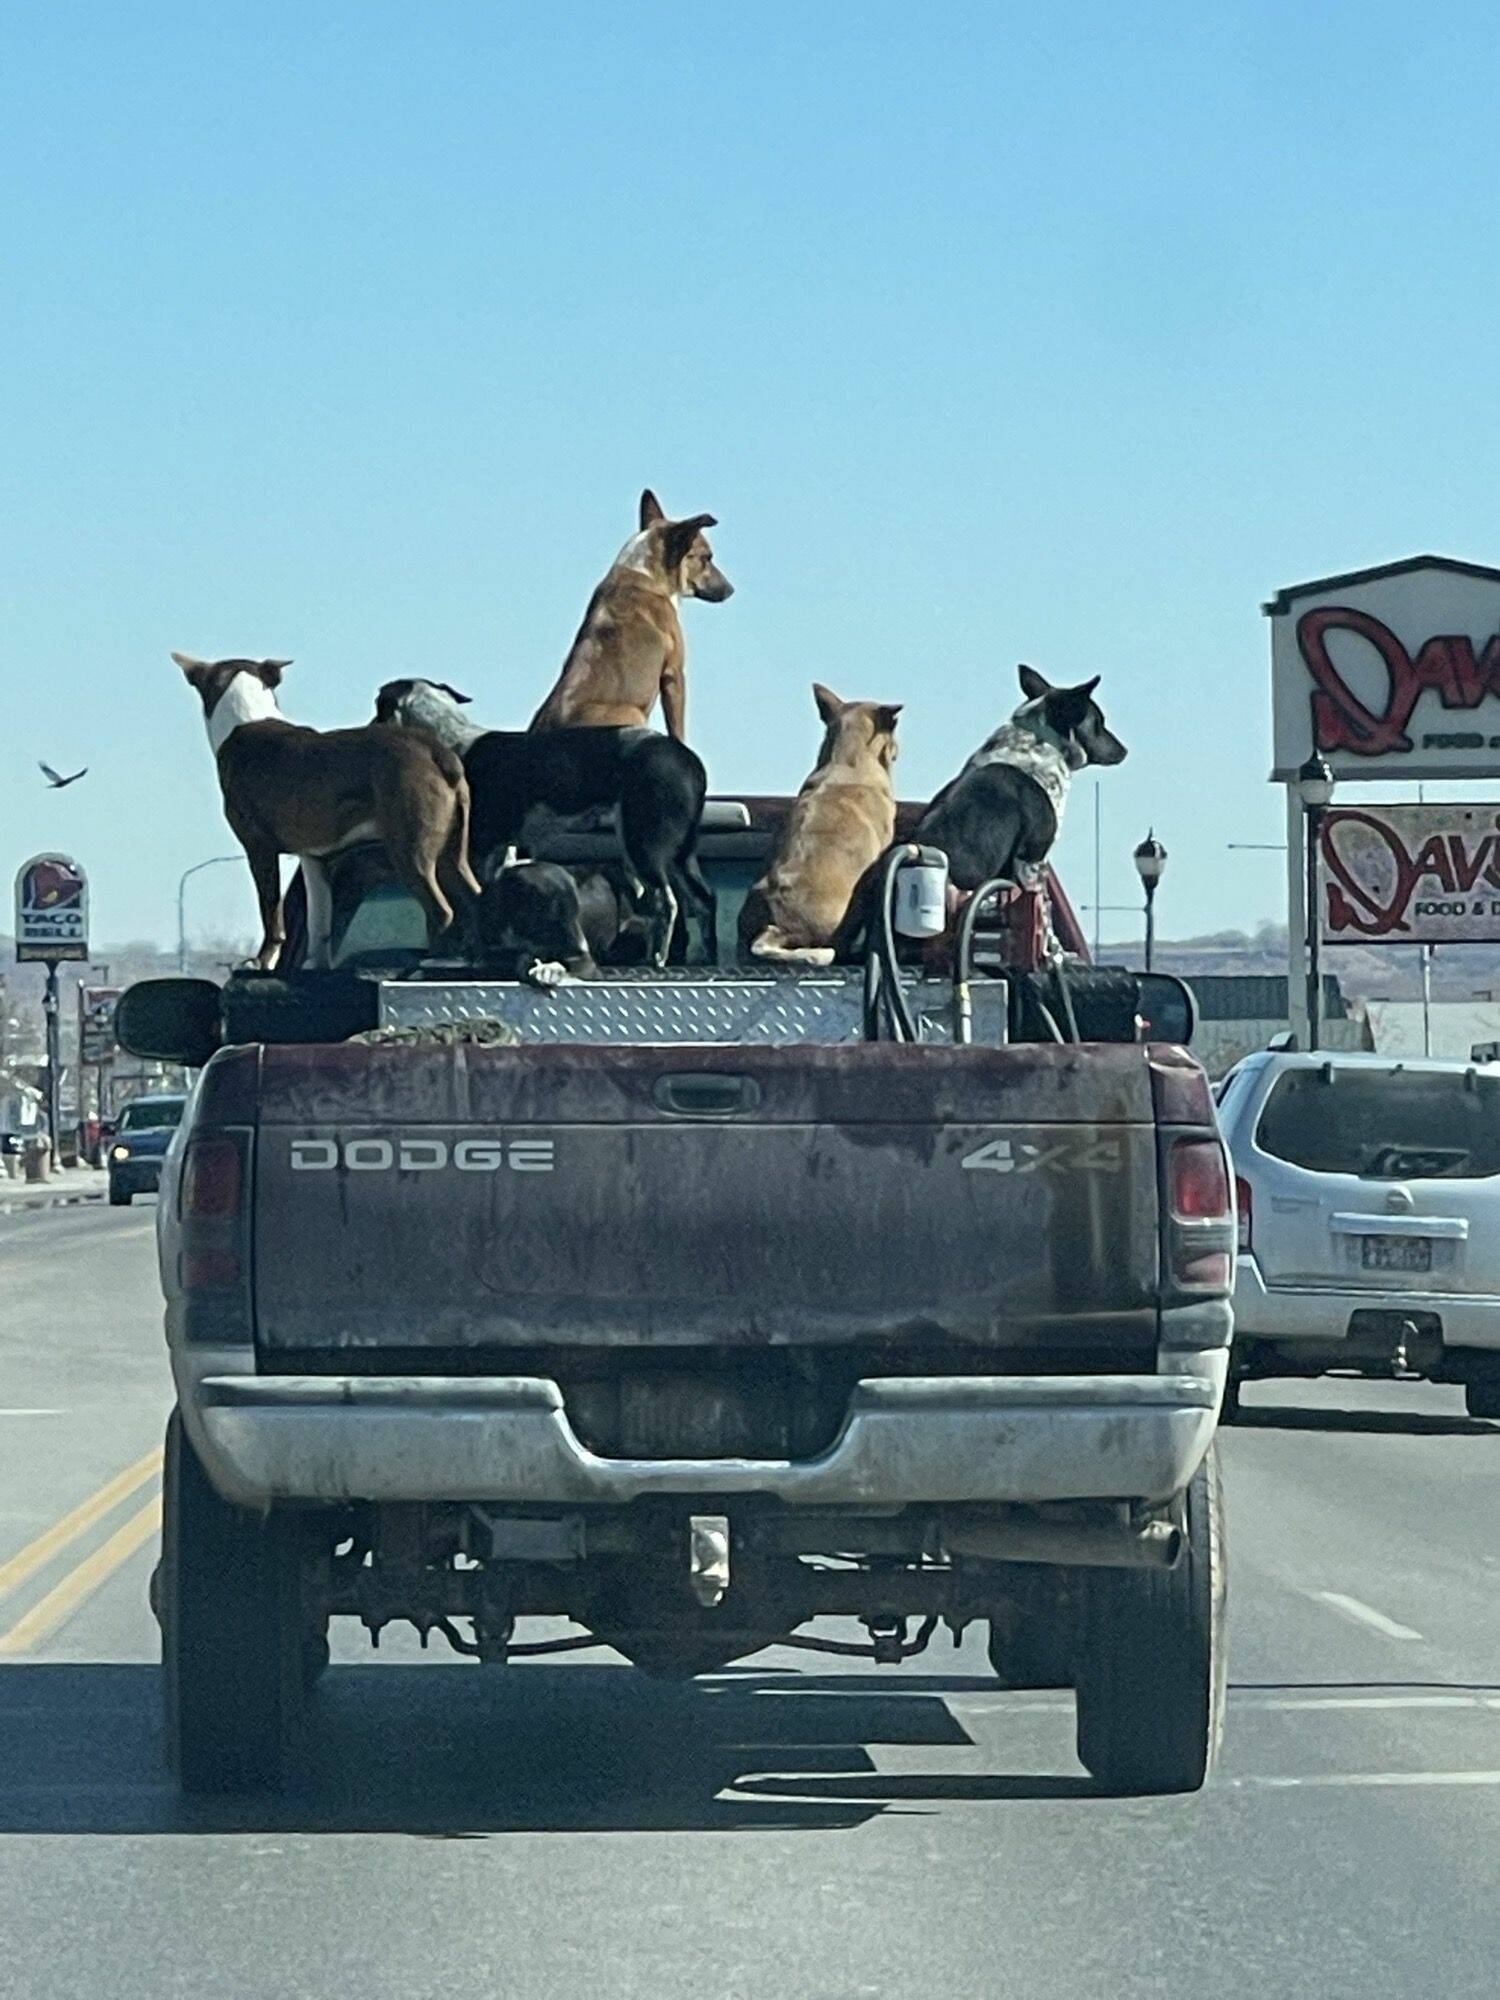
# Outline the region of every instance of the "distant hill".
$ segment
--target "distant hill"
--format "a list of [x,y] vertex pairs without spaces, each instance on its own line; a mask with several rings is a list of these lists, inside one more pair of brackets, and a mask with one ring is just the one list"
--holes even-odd
[[[1287,927],[1267,922],[1251,934],[1228,930],[1180,940],[1158,940],[1155,955],[1159,968],[1185,976],[1285,973],[1287,966]],[[1417,999],[1421,992],[1419,948],[1412,946],[1341,945],[1324,949],[1323,969],[1337,977],[1348,999]],[[1486,998],[1500,994],[1500,944],[1440,947],[1434,952],[1431,987],[1436,998],[1452,999]],[[1139,964],[1142,945],[1138,936],[1126,942],[1103,945],[1100,955],[1105,962]]]

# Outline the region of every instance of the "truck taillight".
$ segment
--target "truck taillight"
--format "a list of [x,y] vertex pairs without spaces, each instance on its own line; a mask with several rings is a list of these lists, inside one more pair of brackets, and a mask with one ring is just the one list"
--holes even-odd
[[1193,1137],[1174,1140],[1168,1157],[1169,1249],[1172,1276],[1177,1286],[1198,1290],[1227,1290],[1231,1277],[1230,1259],[1232,1206],[1230,1182],[1223,1148],[1219,1140]]
[[1225,1219],[1231,1212],[1229,1183],[1222,1148],[1216,1141],[1201,1139],[1179,1139],[1173,1146],[1171,1154],[1171,1204],[1174,1217],[1183,1220]]
[[1238,1249],[1242,1254],[1250,1251],[1252,1244],[1252,1229],[1253,1199],[1251,1186],[1243,1176],[1236,1176],[1235,1184],[1238,1236]]
[[[240,1331],[225,1332],[225,1313],[237,1323],[239,1300],[247,1278],[247,1232],[244,1205],[246,1190],[246,1135],[220,1130],[190,1140],[185,1154],[179,1186],[180,1257],[179,1276],[184,1294],[221,1294],[214,1311],[215,1338],[246,1338]],[[236,1298],[232,1308],[222,1294]]]
[[241,1158],[238,1144],[229,1137],[212,1137],[195,1140],[190,1144],[184,1164],[181,1187],[180,1213],[184,1219],[220,1220],[234,1216],[239,1208],[242,1190]]

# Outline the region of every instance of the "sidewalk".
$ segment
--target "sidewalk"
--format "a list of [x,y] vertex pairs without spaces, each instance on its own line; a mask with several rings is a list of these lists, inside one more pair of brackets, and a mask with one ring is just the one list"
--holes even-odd
[[104,1169],[60,1169],[43,1183],[29,1184],[23,1180],[0,1177],[0,1215],[25,1210],[102,1202],[107,1194],[108,1175]]

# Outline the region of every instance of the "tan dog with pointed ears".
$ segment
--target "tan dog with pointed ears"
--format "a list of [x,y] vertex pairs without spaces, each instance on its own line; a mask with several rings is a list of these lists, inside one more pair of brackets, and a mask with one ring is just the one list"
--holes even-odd
[[264,970],[275,969],[284,939],[279,856],[293,854],[301,860],[307,894],[307,966],[328,964],[332,918],[331,895],[323,862],[328,856],[361,842],[380,840],[403,884],[424,909],[431,945],[459,918],[469,925],[481,893],[466,856],[469,791],[460,760],[430,735],[380,724],[323,733],[286,720],[275,695],[288,661],[229,659],[210,663],[174,651],[172,657],[200,696],[229,826],[244,847],[258,895],[264,934],[256,962]]
[[765,875],[748,894],[741,916],[740,943],[753,957],[818,966],[832,963],[864,879],[894,838],[895,806],[891,774],[898,752],[893,731],[902,705],[844,700],[816,683],[812,691],[826,730],[817,765],[804,783],[780,831]]
[[624,546],[595,592],[556,684],[532,722],[532,730],[582,726],[647,726],[659,696],[668,733],[685,742],[685,643],[677,606],[682,596],[722,603],[734,589],[716,565],[704,530],[717,524],[714,516],[705,513],[679,521],[669,520],[649,488],[641,495],[638,533]]

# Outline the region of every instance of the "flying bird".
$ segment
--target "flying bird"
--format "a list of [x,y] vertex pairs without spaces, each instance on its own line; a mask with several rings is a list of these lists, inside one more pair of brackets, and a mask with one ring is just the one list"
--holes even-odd
[[38,767],[48,780],[51,788],[62,789],[76,782],[86,774],[89,767],[85,767],[72,775],[64,777],[45,762],[39,761]]

